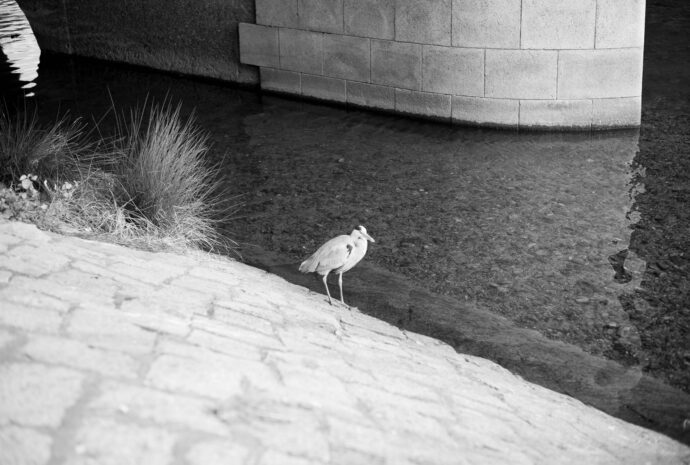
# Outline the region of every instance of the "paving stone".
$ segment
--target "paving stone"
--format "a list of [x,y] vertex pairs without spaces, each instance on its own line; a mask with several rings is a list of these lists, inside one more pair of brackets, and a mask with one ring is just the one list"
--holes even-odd
[[[218,312],[218,319],[225,320],[230,317],[226,315],[226,311],[232,314],[243,314],[239,317],[239,321],[250,322],[244,318],[252,318],[258,320],[264,320],[277,325],[282,325],[285,321],[284,315],[274,308],[264,305],[262,305],[257,302],[252,303],[245,301],[241,301],[233,299],[216,299],[213,304],[214,312]],[[252,323],[252,325],[255,323],[261,326],[265,324],[257,322]]]
[[233,464],[245,464],[253,454],[252,450],[246,445],[231,441],[216,440],[214,441],[206,441],[193,445],[186,454],[186,459],[190,465]]
[[11,344],[16,338],[13,334],[8,331],[4,329],[0,328],[0,351],[1,351],[7,346]]
[[213,402],[207,400],[183,396],[178,393],[169,393],[143,387],[127,385],[109,380],[101,385],[100,390],[101,394],[88,404],[89,414],[101,417],[133,418],[150,421],[164,427],[181,427],[217,435],[223,435],[227,433],[227,427],[212,413],[216,406]]
[[322,33],[281,28],[279,32],[280,48],[280,62],[282,70],[295,71],[317,75],[322,74],[323,68],[323,64]]
[[358,36],[393,40],[395,31],[395,0],[344,0],[344,17],[345,33]]
[[422,91],[447,94],[471,96],[484,96],[484,51],[476,49],[464,49],[434,46],[423,46],[423,53],[422,72],[423,76]]
[[192,315],[200,313],[205,314],[212,308],[211,303],[214,297],[213,293],[209,291],[205,292],[192,290],[181,292],[177,286],[170,284],[154,290],[149,289],[146,293],[131,292],[127,289],[118,293],[115,297],[121,311],[134,314],[147,313],[164,313],[171,317],[176,317],[181,322],[189,319]]
[[261,389],[269,389],[276,386],[277,380],[271,371],[261,363],[249,360],[232,357],[190,346],[185,356],[160,354],[153,363],[146,377],[146,384],[160,389],[191,393],[206,397],[222,400],[242,393],[246,382]]
[[[0,222],[0,233],[2,236],[0,239],[3,243],[16,243],[20,241],[26,241],[35,244],[40,244],[50,242],[50,236],[45,232],[40,230],[34,225],[21,222],[7,221],[9,222]],[[18,241],[10,242],[13,240],[6,237],[14,237],[20,240]]]
[[173,448],[176,439],[175,435],[159,428],[141,426],[134,424],[122,424],[111,419],[93,418],[87,418],[76,433],[75,438],[75,448],[63,463],[67,465],[84,465],[88,464],[109,465],[135,464],[158,465],[169,465],[173,459]]
[[218,414],[229,426],[233,430],[257,437],[266,449],[319,462],[327,463],[329,459],[329,449],[326,432],[322,426],[319,416],[314,410],[300,405],[294,405],[261,397],[246,396],[241,398],[235,399],[233,403],[226,403]]
[[113,280],[118,284],[135,289],[141,288],[142,284],[139,280],[133,278],[121,273],[111,271],[109,268],[105,268],[97,264],[95,264],[89,261],[79,260],[74,260],[71,264],[71,268],[74,269],[79,270],[88,274],[96,275]]
[[171,265],[167,263],[161,264],[154,260],[142,260],[135,258],[122,257],[119,262],[111,264],[109,268],[112,272],[118,273],[144,283],[157,284],[161,284],[171,279],[182,275],[186,272],[185,268]]
[[226,338],[206,331],[198,330],[194,330],[187,339],[188,342],[208,349],[216,352],[220,352],[230,356],[259,361],[261,358],[261,350],[253,344],[249,344],[233,339]]
[[235,263],[230,262],[205,260],[204,266],[194,265],[190,267],[188,274],[191,276],[221,283],[229,287],[233,287],[238,285],[240,281],[238,275],[243,271],[245,267],[238,269]]
[[555,99],[557,95],[558,71],[558,52],[554,51],[512,50],[486,50],[486,73],[485,93],[487,97],[496,98],[529,99]]
[[371,83],[416,90],[421,89],[421,45],[388,41],[371,40]]
[[48,436],[34,430],[15,426],[5,426],[0,428],[0,463],[8,465],[42,465],[47,464],[50,458],[51,454],[52,439]]
[[278,28],[245,23],[239,23],[239,32],[240,59],[241,63],[259,66],[279,67],[279,49]]
[[348,104],[374,108],[385,110],[393,110],[395,107],[395,89],[392,87],[355,82],[347,82],[347,100]]
[[645,11],[645,0],[597,0],[596,34],[596,48],[608,48],[643,47],[644,43]]
[[565,99],[610,98],[617,97],[637,97],[641,96],[643,56],[642,49],[633,48],[631,49],[608,49],[589,51],[563,51],[559,52],[558,66],[559,70],[558,91],[558,99]]
[[324,70],[324,75],[331,77],[365,82],[369,81],[370,73],[370,40],[365,38],[353,37],[332,34],[328,34],[323,36]]
[[595,17],[597,4],[597,0],[582,0],[575,2],[568,0],[522,0],[521,49],[594,49],[595,25]]
[[255,0],[256,16],[256,22],[261,25],[282,26],[284,27],[295,28],[299,27],[298,0]]
[[398,41],[451,46],[451,0],[396,0],[395,39]]
[[314,98],[339,102],[346,102],[346,86],[344,80],[314,75],[302,74],[302,95]]
[[452,45],[458,47],[499,48],[515,49],[520,48],[521,0],[453,0],[452,29]]
[[[26,297],[22,301],[26,303],[44,308],[51,308],[64,312],[72,306],[94,303],[102,305],[112,304],[114,296],[118,289],[116,285],[95,275],[75,270],[65,270],[54,274],[48,279],[38,279],[19,276],[15,278],[12,287],[26,293]],[[42,302],[37,301],[31,302],[30,295],[43,300]],[[45,300],[54,298],[51,303]],[[51,297],[42,297],[46,295]]]
[[[51,281],[45,280],[40,280],[17,276],[14,280],[18,286],[13,285],[4,289],[0,289],[0,298],[4,301],[56,312],[65,313],[70,309],[71,304],[53,296],[49,295],[51,290],[59,289],[60,287]],[[44,288],[48,291],[44,293]]]
[[[273,329],[272,320],[265,318],[261,313],[249,313],[241,310],[249,309],[251,311],[251,307],[244,304],[235,304],[231,302],[225,301],[220,306],[217,301],[214,306],[213,318],[218,321],[222,321],[230,324],[234,326],[239,326],[269,335],[273,335]],[[266,312],[270,319],[273,312]],[[258,309],[254,308],[255,312]]]
[[13,275],[10,271],[6,270],[0,270],[0,284],[8,284]]
[[[21,242],[21,241],[20,237],[4,233],[0,233],[0,244],[7,246],[13,245]],[[0,231],[3,231],[3,225],[10,224],[12,223],[0,223]]]
[[301,94],[301,73],[262,67],[260,73],[262,89],[271,91],[297,94]]
[[30,337],[29,341],[21,350],[22,354],[33,360],[55,365],[65,365],[75,368],[97,372],[109,377],[137,378],[138,362],[128,355],[118,352],[108,351],[90,346],[81,342],[64,338],[34,335]]
[[70,319],[67,331],[69,335],[93,346],[134,354],[147,354],[152,350],[156,337],[155,333],[144,329],[123,319],[121,312],[104,309],[85,310],[79,309],[74,312]]
[[[38,277],[64,268],[70,262],[65,256],[55,253],[55,251],[47,246],[36,247],[25,245],[19,245],[6,252],[0,262],[0,267],[18,274],[22,274],[34,277]],[[31,256],[41,257],[40,261],[26,259]]]
[[298,0],[298,7],[300,24],[300,28],[309,30],[336,33],[343,33],[343,0]]
[[0,364],[0,425],[11,424],[15,425],[57,428],[61,423],[66,410],[72,406],[81,395],[82,383],[84,375],[73,370],[30,363]]
[[202,316],[196,316],[192,322],[192,327],[216,334],[226,338],[254,345],[259,348],[281,349],[282,345],[280,341],[275,335],[238,326],[233,326],[221,321]]
[[45,310],[9,301],[3,301],[5,296],[0,291],[0,300],[2,303],[0,310],[0,324],[25,330],[34,332],[55,333],[59,331],[62,321],[62,317],[58,312],[51,310]]
[[256,465],[317,465],[324,464],[324,462],[314,460],[310,458],[295,457],[295,456],[287,453],[271,450],[266,450],[261,456]]
[[502,127],[509,127],[517,129],[519,121],[519,100],[511,99],[502,99],[453,96],[452,101],[452,119],[459,122],[472,123],[484,125],[490,125]]

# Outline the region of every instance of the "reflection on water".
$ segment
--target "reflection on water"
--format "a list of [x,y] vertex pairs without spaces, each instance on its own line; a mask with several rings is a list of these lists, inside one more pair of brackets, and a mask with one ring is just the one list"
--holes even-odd
[[[635,131],[583,134],[512,133],[447,126],[268,97],[221,86],[96,62],[48,56],[41,65],[37,101],[43,117],[50,120],[59,110],[99,120],[113,100],[124,109],[150,98],[180,100],[187,115],[195,110],[200,126],[211,133],[214,160],[223,162],[231,192],[244,197],[242,216],[227,224],[228,232],[242,243],[252,243],[281,253],[298,262],[326,239],[363,223],[377,240],[366,258],[390,270],[406,275],[428,289],[477,303],[522,325],[659,376],[690,392],[688,257],[690,232],[687,100],[675,99],[672,113],[664,103],[668,89],[651,75],[666,63],[651,46],[645,53],[645,102],[642,133]],[[668,42],[656,45],[660,51],[671,47]]]
[[40,58],[40,49],[29,24],[24,14],[14,0],[0,0],[0,88],[5,98],[9,100],[16,94],[26,97],[32,96]]

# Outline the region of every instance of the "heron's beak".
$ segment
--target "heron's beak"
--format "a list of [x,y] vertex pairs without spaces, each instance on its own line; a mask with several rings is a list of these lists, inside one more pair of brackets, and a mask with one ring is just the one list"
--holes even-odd
[[369,241],[373,243],[376,241],[370,236],[370,235],[366,233],[362,233],[363,236]]

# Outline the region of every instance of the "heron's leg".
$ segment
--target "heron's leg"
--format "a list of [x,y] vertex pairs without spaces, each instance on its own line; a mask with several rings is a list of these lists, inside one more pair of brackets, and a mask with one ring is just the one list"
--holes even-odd
[[344,301],[343,291],[342,284],[342,273],[339,273],[339,279],[338,281],[340,290],[341,302],[344,304],[342,305],[346,305]]
[[331,298],[327,282],[328,273],[326,273],[323,277],[323,282],[327,292],[329,303],[331,306],[332,304]]

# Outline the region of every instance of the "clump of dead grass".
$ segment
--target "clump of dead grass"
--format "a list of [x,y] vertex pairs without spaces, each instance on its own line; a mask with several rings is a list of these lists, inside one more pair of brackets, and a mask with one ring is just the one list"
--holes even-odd
[[[84,125],[62,119],[47,127],[41,127],[34,119],[20,114],[13,119],[0,114],[0,180],[12,189],[6,190],[23,201],[40,205],[41,215],[32,214],[29,219],[48,229],[97,236],[110,241],[156,250],[165,249],[181,250],[196,249],[227,252],[236,245],[219,234],[218,222],[234,212],[237,207],[229,202],[223,192],[219,170],[207,162],[208,136],[197,128],[193,118],[182,119],[179,106],[147,104],[125,115],[114,112],[116,130],[114,135],[93,141],[94,131],[87,131]],[[0,201],[0,214],[9,217],[7,208],[3,211]],[[20,204],[14,200],[10,203],[15,206]]]

